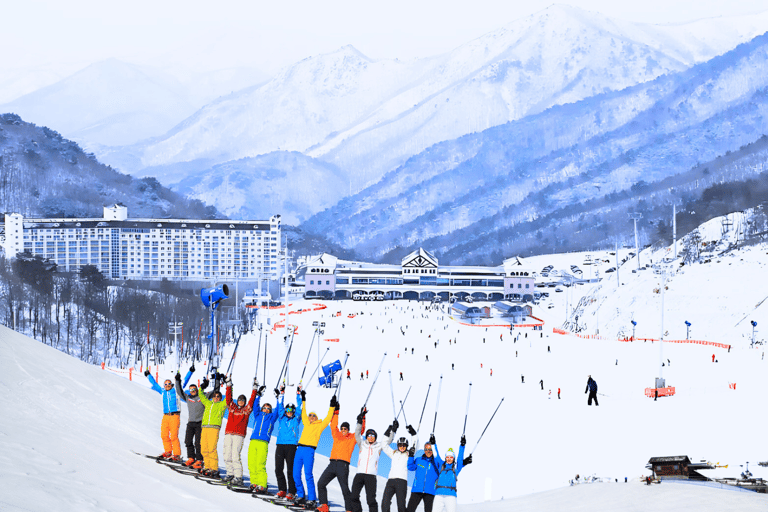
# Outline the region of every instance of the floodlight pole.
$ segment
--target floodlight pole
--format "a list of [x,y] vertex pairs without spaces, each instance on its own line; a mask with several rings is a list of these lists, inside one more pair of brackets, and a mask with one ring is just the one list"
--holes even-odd
[[640,256],[638,238],[637,225],[637,221],[642,218],[642,213],[632,213],[628,214],[630,219],[634,220],[634,231],[636,252],[637,264],[637,268],[639,272],[640,266]]

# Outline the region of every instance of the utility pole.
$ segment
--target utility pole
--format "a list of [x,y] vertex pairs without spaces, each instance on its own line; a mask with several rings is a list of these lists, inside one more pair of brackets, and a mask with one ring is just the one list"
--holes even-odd
[[630,219],[634,220],[634,231],[636,252],[637,264],[637,269],[639,272],[640,266],[640,256],[638,238],[637,225],[637,221],[642,218],[642,214],[633,212],[633,213],[628,214]]
[[674,255],[675,260],[677,257],[676,236],[676,205],[673,204],[673,216],[672,223],[673,237]]
[[619,251],[618,250],[618,244],[616,241],[615,246],[615,256],[616,266],[617,286],[617,290],[620,286],[620,268],[618,255]]
[[664,378],[663,377],[663,353],[664,331],[664,301],[666,282],[667,268],[663,265],[657,265],[654,269],[655,273],[661,276],[661,287],[660,291],[661,295],[661,322],[659,344],[659,376],[656,380],[655,387],[660,388],[666,387]]

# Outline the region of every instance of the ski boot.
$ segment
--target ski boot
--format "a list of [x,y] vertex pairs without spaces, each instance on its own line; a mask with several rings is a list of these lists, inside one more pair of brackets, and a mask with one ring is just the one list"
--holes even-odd
[[234,487],[243,487],[243,479],[241,478],[234,478],[230,481],[230,485]]
[[307,500],[304,504],[305,509],[314,511],[317,507],[317,501]]
[[190,466],[194,469],[200,470],[203,469],[203,461],[197,460]]
[[285,500],[293,502],[295,499],[295,495],[290,493],[289,493],[284,496],[284,498]]
[[157,459],[167,459],[171,457],[172,456],[172,452],[163,452],[162,454],[158,455]]
[[317,512],[329,512],[329,506],[326,504],[322,504],[317,507]]
[[276,495],[276,497],[281,498],[287,498],[287,494],[286,491],[282,491],[281,489]]
[[192,467],[194,465],[195,461],[193,458],[188,458],[184,464],[184,466],[188,467]]
[[293,500],[294,505],[298,506],[299,507],[303,507],[306,505],[307,501],[304,497],[298,497]]
[[173,455],[169,457],[166,459],[172,462],[181,463],[181,457],[177,455]]

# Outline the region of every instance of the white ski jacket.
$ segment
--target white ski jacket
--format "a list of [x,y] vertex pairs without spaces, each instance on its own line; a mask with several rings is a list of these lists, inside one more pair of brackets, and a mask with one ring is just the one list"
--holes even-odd
[[355,429],[355,438],[359,448],[359,457],[357,469],[358,473],[370,474],[375,476],[377,473],[378,463],[381,451],[384,446],[388,446],[393,441],[394,433],[392,433],[383,441],[378,440],[372,444],[367,441],[367,439],[361,436],[361,426],[358,422]]
[[[401,452],[397,448],[393,449],[388,443],[383,448],[384,452],[391,458],[391,467],[388,479],[402,479],[407,481],[408,471],[407,467],[409,458],[409,451]],[[410,446],[416,446],[417,442],[417,436],[412,436]]]

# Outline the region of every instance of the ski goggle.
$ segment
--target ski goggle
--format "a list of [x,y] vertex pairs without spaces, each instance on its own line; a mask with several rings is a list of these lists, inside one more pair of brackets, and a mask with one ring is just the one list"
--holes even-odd
[[272,407],[269,405],[265,405],[263,406],[262,407],[262,411],[271,412],[272,412]]
[[169,380],[165,380],[164,385],[165,386],[173,386],[172,382]]
[[314,413],[310,413],[308,416],[309,418],[313,418],[317,419],[317,415]]
[[216,392],[213,396],[213,398],[218,398],[220,401],[222,398],[222,394],[218,392]]

